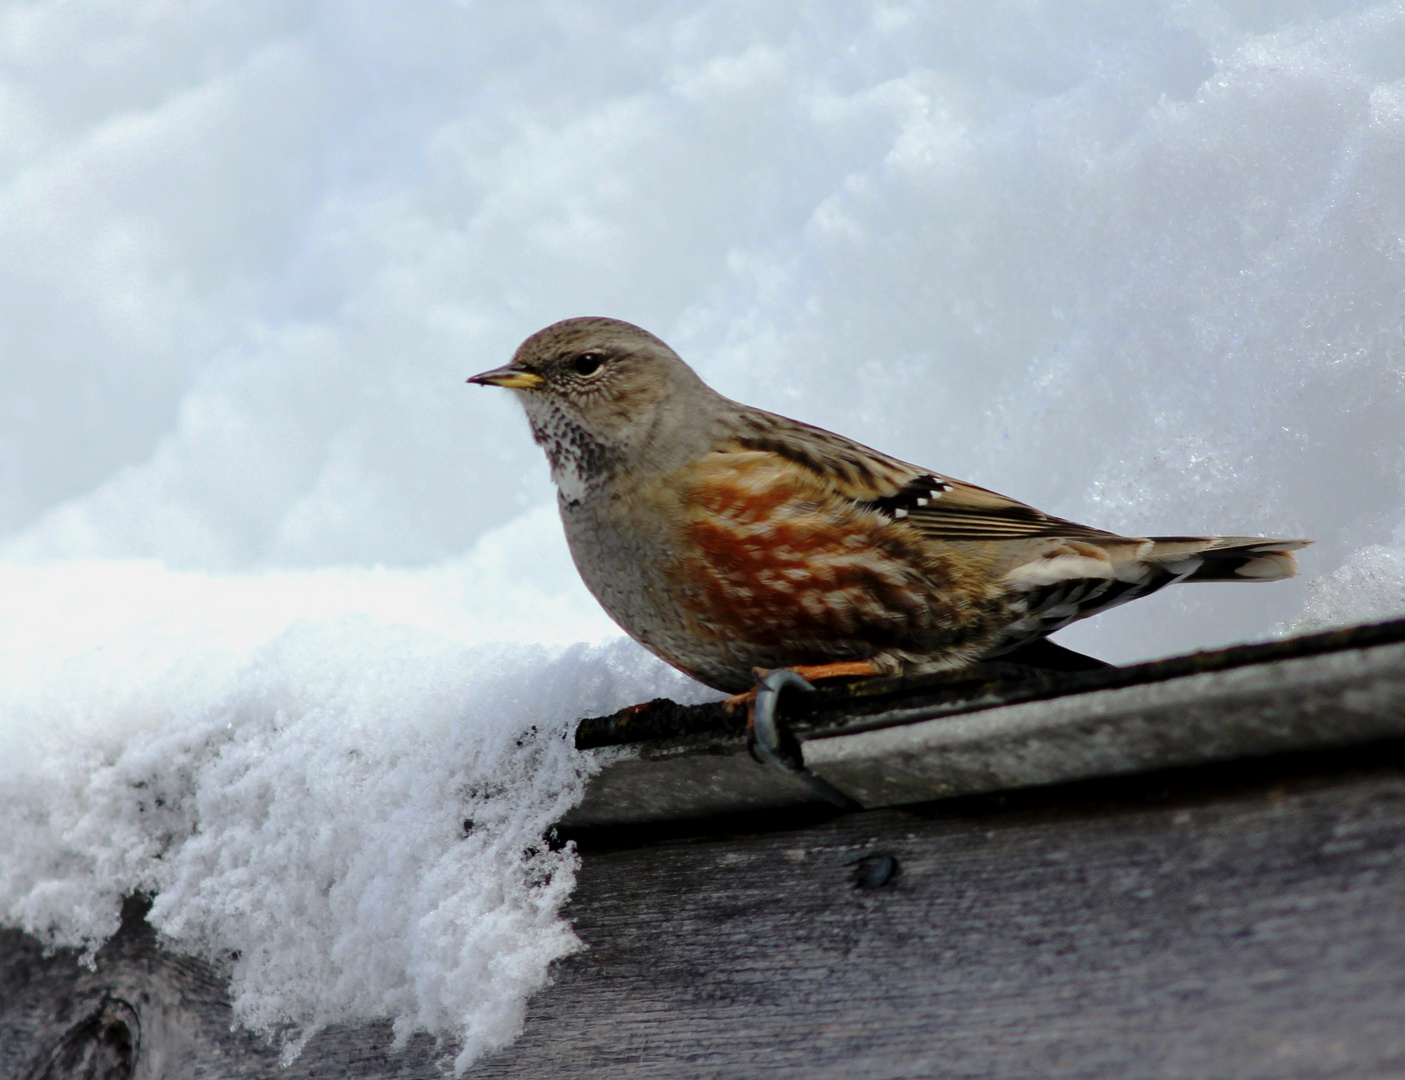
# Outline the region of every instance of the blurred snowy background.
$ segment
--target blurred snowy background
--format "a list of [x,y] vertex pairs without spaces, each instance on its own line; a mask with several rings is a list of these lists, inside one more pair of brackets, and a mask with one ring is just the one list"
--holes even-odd
[[0,4],[0,802],[0,917],[60,943],[96,946],[115,928],[119,896],[138,887],[158,895],[151,919],[179,946],[226,962],[242,1019],[296,1042],[325,1023],[377,1016],[460,1040],[461,1062],[514,1035],[523,999],[574,941],[556,913],[575,872],[571,852],[522,851],[579,791],[584,766],[564,746],[570,720],[658,693],[698,693],[617,635],[576,581],[555,521],[545,466],[509,396],[463,385],[543,324],[575,314],[616,315],[661,334],[725,394],[815,422],[1062,515],[1131,533],[1223,532],[1316,537],[1296,583],[1175,589],[1066,632],[1061,641],[1118,662],[1405,610],[1405,4],[1310,0],[572,3],[49,0]]

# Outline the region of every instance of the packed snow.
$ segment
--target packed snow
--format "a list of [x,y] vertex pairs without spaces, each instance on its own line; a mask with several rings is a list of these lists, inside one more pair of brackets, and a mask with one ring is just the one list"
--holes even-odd
[[295,1050],[326,1024],[379,1018],[445,1038],[461,1067],[517,1034],[526,1000],[577,942],[560,914],[577,862],[542,836],[579,795],[591,765],[570,747],[574,719],[661,694],[694,701],[711,695],[622,639],[578,583],[555,522],[545,465],[508,393],[462,385],[544,324],[577,314],[621,316],[661,334],[725,394],[806,419],[1088,524],[1142,534],[1207,532],[1315,537],[1296,583],[1175,589],[1066,631],[1059,640],[1116,662],[1405,612],[1405,3],[1304,0],[795,3],[599,4],[224,0],[198,5],[42,0],[0,6],[0,740],[0,920],[95,957],[127,893],[145,891],[168,946],[210,958],[228,973],[238,1018]]

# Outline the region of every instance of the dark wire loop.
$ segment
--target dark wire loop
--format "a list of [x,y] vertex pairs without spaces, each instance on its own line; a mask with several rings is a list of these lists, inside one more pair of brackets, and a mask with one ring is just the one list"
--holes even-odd
[[838,806],[849,807],[855,805],[848,797],[829,783],[805,769],[802,761],[790,757],[784,751],[776,716],[777,704],[782,690],[789,686],[811,692],[814,688],[812,684],[792,670],[780,668],[768,673],[759,683],[753,707],[753,728],[756,750],[763,760],[798,779],[820,797]]

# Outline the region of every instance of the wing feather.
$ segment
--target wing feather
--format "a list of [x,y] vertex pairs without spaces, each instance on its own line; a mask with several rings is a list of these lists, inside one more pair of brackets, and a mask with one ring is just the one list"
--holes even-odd
[[1106,539],[1122,539],[1115,534],[1049,515],[1032,507],[981,487],[946,477],[936,477],[947,486],[938,497],[919,507],[914,507],[909,514],[913,525],[929,538],[950,541],[1023,539],[1045,537],[1078,537]]
[[[1008,540],[1047,537],[1122,539],[1119,535],[1055,517],[1003,495],[896,459],[836,433],[756,410],[748,417],[750,429],[739,432],[732,443],[737,449],[774,453],[826,480],[838,495],[894,519],[906,519],[928,539],[950,541]],[[1127,538],[1141,544],[1142,538]]]

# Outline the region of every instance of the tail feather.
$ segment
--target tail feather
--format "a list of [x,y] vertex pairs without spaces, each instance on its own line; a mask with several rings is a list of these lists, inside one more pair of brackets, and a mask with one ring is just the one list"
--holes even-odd
[[1005,581],[1022,595],[1018,603],[1023,616],[1008,626],[986,656],[1000,656],[1052,633],[1070,623],[1152,593],[1173,583],[1200,581],[1275,581],[1296,575],[1295,552],[1313,541],[1241,537],[1111,537],[1069,540],[1009,572]]
[[1239,537],[1195,538],[1181,537],[1152,537],[1153,550],[1143,557],[1147,563],[1171,572],[1182,582],[1209,581],[1273,581],[1293,577],[1297,572],[1295,552],[1313,541]]

